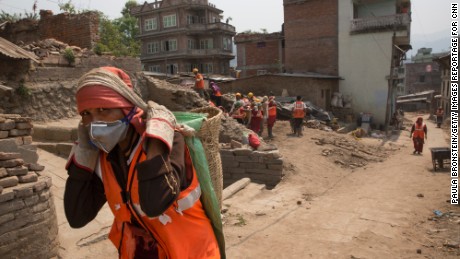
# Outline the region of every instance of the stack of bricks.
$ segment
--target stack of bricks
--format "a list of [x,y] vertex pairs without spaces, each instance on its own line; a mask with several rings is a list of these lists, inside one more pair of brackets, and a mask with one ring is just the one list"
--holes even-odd
[[[57,234],[58,230],[56,213],[51,192],[51,178],[43,173],[44,167],[36,163],[37,156],[32,156],[33,148],[21,149],[21,147],[30,145],[32,141],[30,134],[33,128],[30,119],[14,115],[0,115],[0,235],[0,258],[51,258],[58,255],[59,244]],[[26,151],[23,156],[22,151]]]
[[231,148],[221,147],[220,152],[222,163],[224,187],[225,187],[243,178],[248,177],[253,182],[264,184],[269,188],[272,188],[281,181],[283,174],[283,161],[281,155],[277,149],[272,150],[258,151],[244,145],[236,148]]

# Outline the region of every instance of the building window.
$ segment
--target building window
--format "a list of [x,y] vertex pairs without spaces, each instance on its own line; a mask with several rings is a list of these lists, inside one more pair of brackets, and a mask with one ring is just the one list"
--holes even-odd
[[157,42],[151,42],[147,44],[147,53],[149,54],[158,53],[159,51],[159,42],[155,41]]
[[419,78],[419,82],[425,82],[425,75],[421,75]]
[[176,15],[174,14],[172,15],[168,15],[163,17],[163,26],[164,28],[175,27],[176,25]]
[[200,40],[200,49],[213,49],[213,39],[203,39],[205,40]]
[[188,40],[188,49],[196,49],[196,44],[195,40],[189,39]]
[[232,42],[231,38],[223,38],[223,49],[226,50],[232,50]]
[[149,66],[148,67],[148,71],[153,72],[161,72],[160,67],[159,65],[151,65]]
[[266,42],[257,42],[257,48],[262,48],[266,47]]
[[145,31],[156,30],[157,28],[157,20],[156,18],[152,18],[150,19],[146,19],[144,23],[144,29]]
[[197,17],[191,15],[187,15],[187,24],[194,24],[197,19]]
[[166,51],[176,51],[177,49],[177,40],[175,39],[171,39],[173,40],[167,40],[163,42],[163,50]]
[[205,64],[204,65],[205,71],[208,73],[213,73],[213,65],[211,63],[207,63]]

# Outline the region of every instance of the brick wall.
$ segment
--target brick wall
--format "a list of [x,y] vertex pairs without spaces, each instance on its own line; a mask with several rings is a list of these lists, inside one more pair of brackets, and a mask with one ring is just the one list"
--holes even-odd
[[42,16],[38,27],[40,39],[53,38],[68,44],[90,49],[93,47],[98,39],[99,15],[95,12],[86,12],[86,13],[72,15],[74,14],[63,13],[52,16]]
[[269,73],[278,73],[282,72],[283,52],[284,50],[282,44],[283,39],[281,33],[263,34],[243,34],[235,35],[235,42],[237,50],[237,69],[241,70],[240,77],[246,77],[256,75],[258,70],[264,70]]
[[272,188],[281,181],[283,174],[283,161],[278,150],[264,151],[254,151],[251,149],[242,147],[233,149],[229,148],[221,148],[220,152],[222,163],[224,188],[241,179],[246,177],[250,178],[252,182],[266,184],[268,188]]
[[330,94],[338,91],[338,79],[322,79],[310,77],[306,77],[287,75],[283,76],[277,75],[261,75],[263,76],[258,76],[240,79],[233,81],[224,83],[220,83],[220,87],[223,93],[233,93],[238,92],[245,94],[252,91],[255,95],[260,96],[268,95],[271,90],[275,96],[281,96],[284,88],[288,91],[289,96],[294,96],[301,95],[305,101],[310,101],[314,104],[324,109],[329,109],[330,103],[326,95],[328,89]]
[[338,0],[324,0],[294,1],[284,0],[284,23],[285,45],[285,66],[286,72],[313,72],[330,75],[338,75]]
[[51,178],[42,174],[44,167],[35,163],[39,157],[20,151],[26,149],[33,153],[37,152],[29,147],[32,142],[31,132],[33,127],[29,118],[8,114],[0,114],[0,258],[40,258],[47,259],[57,256],[59,248],[57,218],[51,191]]
[[[405,64],[405,86],[406,94],[416,93],[428,90],[435,90],[436,94],[441,92],[441,81],[442,83],[441,75],[441,71],[437,62],[427,62],[425,63],[409,63]],[[429,64],[431,67],[431,72],[428,72],[426,69]]]
[[0,31],[0,36],[14,43],[23,42],[21,43],[28,44],[37,41],[49,38],[53,38],[71,45],[77,46],[84,48],[92,49],[99,39],[99,14],[93,11],[80,14],[74,14],[62,13],[54,16],[51,11],[40,10],[40,21],[22,20],[16,23],[8,24],[4,31]]

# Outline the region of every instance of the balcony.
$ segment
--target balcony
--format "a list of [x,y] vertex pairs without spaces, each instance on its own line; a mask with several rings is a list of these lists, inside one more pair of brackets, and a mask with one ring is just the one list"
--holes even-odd
[[381,31],[391,31],[395,29],[398,30],[409,30],[411,21],[409,14],[405,13],[391,15],[375,17],[358,18],[351,21],[351,34],[363,33],[367,33]]
[[191,31],[201,32],[206,31],[216,31],[214,30],[227,31],[233,33],[235,33],[235,27],[229,24],[218,22],[214,23],[204,24],[197,23],[193,24],[189,24],[185,27],[187,28]]
[[185,50],[180,50],[167,52],[163,52],[152,54],[142,54],[142,61],[149,60],[159,60],[175,58],[198,58],[209,57],[224,58],[228,58],[232,59],[234,56],[231,50],[213,49],[189,49]]

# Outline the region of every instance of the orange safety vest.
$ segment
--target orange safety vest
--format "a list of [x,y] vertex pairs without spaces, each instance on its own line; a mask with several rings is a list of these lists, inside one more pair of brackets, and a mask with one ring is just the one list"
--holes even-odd
[[[136,164],[145,160],[146,155],[142,148],[142,141],[135,150],[129,167],[128,180],[128,185],[124,191],[130,195],[128,201],[123,201],[122,190],[117,181],[110,163],[106,160],[107,154],[101,152],[99,164],[106,197],[111,210],[115,217],[110,233],[109,238],[118,250],[121,259],[133,258],[136,241],[125,225],[130,222],[133,216],[143,227],[157,241],[159,258],[220,258],[219,248],[211,226],[210,220],[206,215],[200,201],[201,191],[195,170],[192,165],[193,177],[189,187],[181,192],[177,200],[160,216],[151,218],[142,211],[139,199]],[[190,155],[186,148],[186,164],[191,165]]]
[[268,111],[268,113],[269,117],[273,117],[274,115],[276,118],[277,113],[277,109],[276,105],[272,106],[269,106]]
[[416,122],[415,124],[415,128],[414,126],[415,129],[413,134],[413,138],[422,138],[423,140],[425,133],[424,131],[425,125],[423,122],[421,125],[418,125]]
[[203,78],[202,74],[198,73],[197,73],[195,77],[195,79],[202,79],[199,81],[195,81],[195,87],[198,89],[204,89],[204,87],[205,87]]
[[300,101],[296,101],[294,104],[293,112],[292,114],[293,118],[304,118],[305,116],[305,114],[304,103]]

